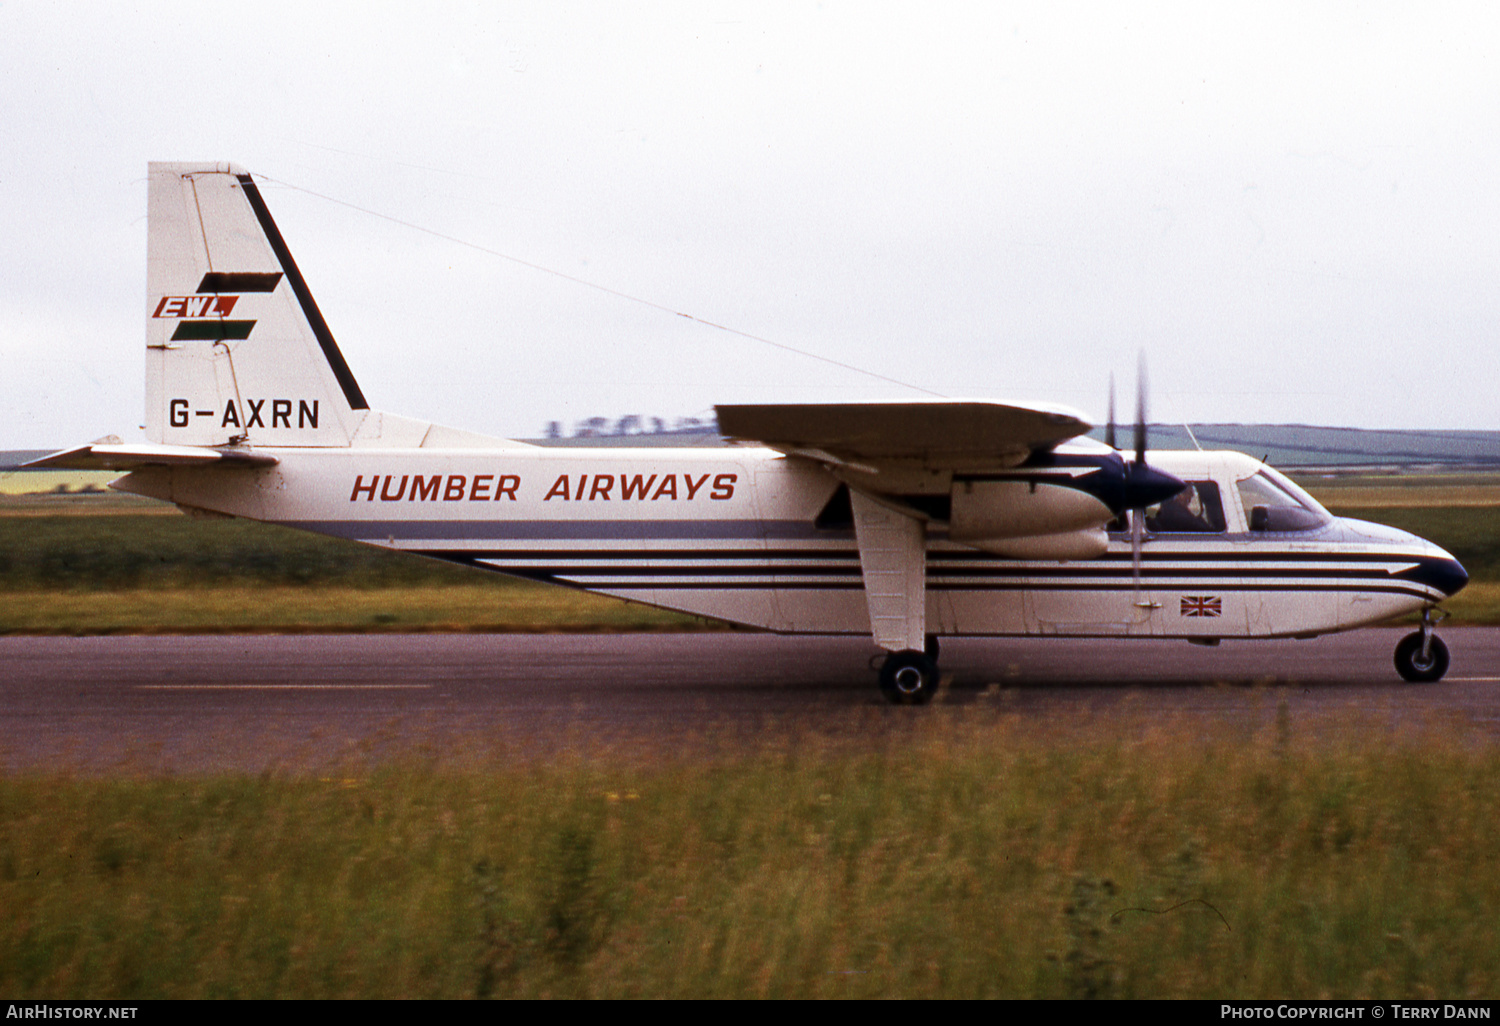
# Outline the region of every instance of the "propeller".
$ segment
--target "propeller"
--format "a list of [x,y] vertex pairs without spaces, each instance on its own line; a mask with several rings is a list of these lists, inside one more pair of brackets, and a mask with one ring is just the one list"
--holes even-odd
[[1147,396],[1148,390],[1146,364],[1144,350],[1138,354],[1137,383],[1137,408],[1134,435],[1135,463],[1145,468],[1146,437],[1147,433],[1146,419],[1147,413]]
[[[1135,460],[1127,467],[1127,480],[1130,484],[1138,476],[1137,469],[1146,470],[1145,456],[1147,435],[1146,420],[1147,398],[1147,383],[1145,357],[1143,351],[1138,354],[1137,381],[1137,412],[1134,435]],[[1143,603],[1141,595],[1141,561],[1143,542],[1144,505],[1133,509],[1131,515],[1131,531],[1133,586],[1133,604],[1139,608],[1149,608],[1150,603]]]
[[1108,409],[1108,417],[1105,436],[1105,444],[1112,449],[1116,449],[1115,414],[1115,390],[1114,375],[1111,371],[1109,378]]
[[[1148,381],[1145,356],[1143,351],[1138,358],[1136,408],[1133,443],[1134,459],[1125,461],[1123,507],[1132,511],[1130,528],[1135,605],[1144,608],[1154,607],[1154,603],[1142,601],[1140,587],[1144,521],[1143,509],[1164,501],[1182,490],[1187,484],[1174,476],[1151,468],[1147,462],[1147,407]],[[1111,448],[1116,448],[1114,381],[1111,373],[1109,399],[1109,418],[1104,438]]]
[[1135,606],[1142,608],[1149,608],[1153,603],[1143,603],[1141,596],[1141,560],[1143,541],[1144,508],[1131,510],[1131,535],[1132,557],[1133,587],[1133,602]]
[[[1145,359],[1143,353],[1138,360],[1137,404],[1133,435],[1133,459],[1121,452],[1123,472],[1111,508],[1118,511],[1142,509],[1164,501],[1182,490],[1186,483],[1170,474],[1148,466],[1146,455],[1148,446],[1147,407],[1148,384]],[[1109,398],[1109,417],[1105,432],[1105,443],[1118,451],[1115,416],[1114,380],[1111,374]]]

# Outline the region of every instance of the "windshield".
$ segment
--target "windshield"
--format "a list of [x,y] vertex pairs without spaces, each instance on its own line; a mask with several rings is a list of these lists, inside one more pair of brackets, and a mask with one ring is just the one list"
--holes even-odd
[[1322,526],[1331,520],[1331,515],[1308,494],[1282,475],[1269,468],[1262,468],[1259,472],[1236,483],[1250,531],[1297,531],[1313,529]]

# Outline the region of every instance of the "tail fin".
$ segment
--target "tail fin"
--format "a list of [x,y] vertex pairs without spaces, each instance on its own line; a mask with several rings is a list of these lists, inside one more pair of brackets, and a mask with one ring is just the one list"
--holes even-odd
[[349,446],[369,408],[250,174],[231,164],[153,163],[149,165],[146,429],[151,442],[206,446],[240,442],[272,446]]

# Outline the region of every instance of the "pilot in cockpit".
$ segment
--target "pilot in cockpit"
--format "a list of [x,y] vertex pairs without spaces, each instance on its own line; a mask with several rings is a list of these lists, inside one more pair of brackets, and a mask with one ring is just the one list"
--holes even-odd
[[1209,532],[1223,529],[1211,524],[1209,520],[1193,511],[1194,502],[1207,513],[1206,505],[1201,501],[1193,484],[1189,482],[1184,489],[1161,504],[1156,514],[1147,518],[1146,525],[1148,530],[1159,532]]

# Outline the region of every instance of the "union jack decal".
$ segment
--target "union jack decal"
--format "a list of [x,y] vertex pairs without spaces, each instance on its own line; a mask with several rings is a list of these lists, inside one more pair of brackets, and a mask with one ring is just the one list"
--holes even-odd
[[1182,596],[1180,602],[1180,615],[1186,617],[1219,617],[1222,613],[1222,599],[1217,596]]

